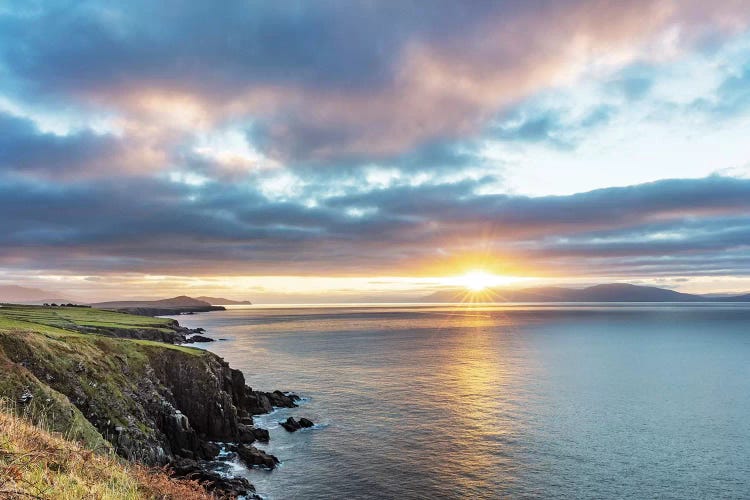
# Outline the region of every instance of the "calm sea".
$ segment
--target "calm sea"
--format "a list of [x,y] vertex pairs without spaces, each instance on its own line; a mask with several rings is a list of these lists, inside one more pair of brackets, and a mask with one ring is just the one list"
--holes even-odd
[[[281,410],[256,420],[272,432],[268,450],[284,462],[275,472],[246,471],[260,494],[269,499],[446,498],[750,498],[750,305],[585,305],[445,306],[247,307],[178,318],[187,326],[205,328],[213,337],[227,340],[204,345],[243,371],[252,388],[292,390],[308,399],[299,409]],[[289,435],[276,423],[290,415],[310,417],[319,426]]]

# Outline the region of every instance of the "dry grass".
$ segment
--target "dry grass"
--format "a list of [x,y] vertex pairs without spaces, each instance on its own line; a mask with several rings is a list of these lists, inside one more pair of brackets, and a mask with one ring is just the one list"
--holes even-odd
[[75,443],[30,424],[4,410],[0,401],[0,498],[5,499],[118,499],[180,499],[193,500],[214,499],[195,481],[179,480],[169,477],[164,471],[151,469],[138,465],[127,463],[112,455],[97,454]]

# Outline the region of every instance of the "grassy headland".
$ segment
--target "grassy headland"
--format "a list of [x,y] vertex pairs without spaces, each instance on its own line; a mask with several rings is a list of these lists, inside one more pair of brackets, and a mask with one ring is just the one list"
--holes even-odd
[[[91,450],[107,457],[114,453],[131,461],[151,465],[165,465],[177,460],[211,460],[219,452],[213,441],[237,442],[254,431],[247,421],[252,415],[269,411],[273,406],[293,405],[293,401],[280,393],[264,393],[247,388],[241,373],[230,368],[222,359],[207,351],[146,339],[166,337],[168,343],[183,330],[174,320],[77,307],[8,306],[0,308],[0,397],[15,403],[14,415],[3,415],[5,425],[21,425],[12,420],[20,417],[59,436],[51,438],[64,450]],[[50,468],[28,461],[23,473],[33,475],[34,467]],[[62,489],[43,498],[69,498]],[[64,448],[62,437],[74,448]],[[6,443],[6,447],[18,447],[18,443]],[[64,484],[47,477],[52,484]]]

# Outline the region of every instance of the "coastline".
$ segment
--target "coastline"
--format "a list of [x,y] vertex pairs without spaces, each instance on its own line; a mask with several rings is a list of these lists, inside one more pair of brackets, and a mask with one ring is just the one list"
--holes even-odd
[[[236,454],[247,467],[274,468],[279,460],[252,444],[269,440],[268,431],[254,425],[253,416],[296,406],[297,396],[277,390],[270,392],[255,390],[245,384],[244,375],[211,351],[182,346],[198,331],[183,327],[174,319],[149,317],[82,308],[7,306],[0,309],[0,358],[8,375],[0,386],[0,395],[16,400],[22,412],[33,415],[35,411],[44,411],[56,431],[104,452],[113,452],[127,460],[153,466],[171,465],[176,475],[199,480],[220,497],[255,496],[255,489],[245,478],[227,477],[214,471],[219,452]],[[61,313],[85,320],[59,322]]]

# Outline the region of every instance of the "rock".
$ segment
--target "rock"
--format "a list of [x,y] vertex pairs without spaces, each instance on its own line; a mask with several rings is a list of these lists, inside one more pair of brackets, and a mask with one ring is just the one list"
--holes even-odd
[[269,440],[269,431],[265,429],[259,428],[254,428],[253,431],[256,440],[263,442],[268,442]]
[[217,457],[221,450],[220,446],[215,443],[207,441],[203,441],[200,445],[200,451],[202,455],[205,459],[211,460]]
[[243,424],[238,424],[238,441],[241,443],[245,443],[249,444],[253,443],[256,439],[253,427]]
[[182,459],[172,463],[172,468],[173,472],[176,477],[182,477],[195,480],[203,484],[206,489],[211,492],[222,498],[234,498],[242,496],[250,498],[256,498],[254,487],[244,478],[227,478],[214,471],[210,470],[208,463],[187,459]]
[[254,423],[254,419],[250,416],[243,416],[245,417],[240,417],[238,418],[238,422],[245,425],[252,426]]
[[306,428],[313,427],[314,423],[310,420],[306,418],[302,417],[304,418],[300,418],[298,422],[301,427]]
[[301,427],[300,423],[296,421],[293,417],[289,417],[286,421],[279,422],[279,423],[283,428],[289,432],[294,432],[300,429]]
[[279,462],[279,460],[274,456],[252,446],[243,444],[237,447],[237,453],[242,461],[248,466],[251,467],[255,466],[262,467],[269,469],[274,469]]
[[186,338],[184,342],[185,343],[206,342],[212,342],[215,340],[201,335],[193,335],[191,336]]
[[[170,414],[163,414],[159,427],[166,437],[170,447],[174,452],[175,455],[192,458],[197,456],[201,458],[208,458],[202,454],[202,441],[190,424],[188,417],[179,410],[175,410]],[[165,405],[164,411],[169,411],[169,405]]]
[[278,407],[293,408],[297,406],[296,402],[300,399],[297,395],[292,393],[286,394],[278,390],[271,393],[265,393],[273,406]]
[[17,399],[18,404],[25,405],[29,403],[30,403],[33,398],[34,397],[29,388],[25,388],[21,394]]

